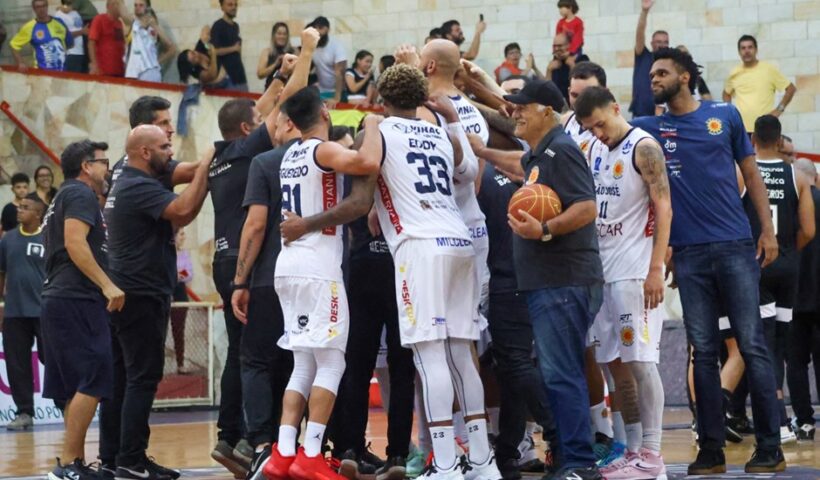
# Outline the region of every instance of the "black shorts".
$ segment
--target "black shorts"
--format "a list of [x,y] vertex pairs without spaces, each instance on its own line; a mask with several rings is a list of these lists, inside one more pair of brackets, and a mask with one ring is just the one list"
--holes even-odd
[[[774,264],[762,270],[761,274],[759,294],[760,295],[761,315],[766,318],[776,316],[778,321],[789,322],[792,318],[792,310],[795,304],[797,295],[799,269],[798,265],[791,262],[776,261]],[[775,310],[771,309],[774,304]]]
[[113,364],[109,318],[104,299],[88,300],[52,297],[42,297],[41,325],[44,347],[48,354],[46,359],[43,397],[65,401],[71,399],[76,392],[102,399],[109,399],[113,392]]

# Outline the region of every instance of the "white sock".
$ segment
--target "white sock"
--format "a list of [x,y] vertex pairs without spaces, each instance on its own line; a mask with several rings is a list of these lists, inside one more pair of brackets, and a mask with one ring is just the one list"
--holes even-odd
[[277,445],[279,452],[282,456],[288,457],[295,456],[296,452],[297,428],[289,425],[281,425],[279,428],[278,440]]
[[495,435],[498,435],[500,431],[499,427],[500,407],[489,407],[486,409],[489,419],[489,431]]
[[305,455],[308,457],[315,457],[321,453],[322,442],[326,426],[318,423],[308,421],[304,441]]
[[592,421],[593,437],[595,433],[599,432],[611,438],[614,436],[612,425],[607,413],[606,401],[603,401],[591,407],[590,408],[590,414]]
[[538,423],[529,421],[527,422],[526,423],[526,435],[527,437],[531,437],[534,435],[537,428],[537,424]]
[[623,444],[626,444],[627,440],[624,422],[620,411],[613,411],[612,416],[613,438],[617,441]]
[[463,415],[461,411],[452,413],[452,417],[454,432],[455,435],[463,445],[469,445],[469,438],[465,424]]
[[482,464],[486,462],[490,455],[490,450],[487,432],[487,422],[484,418],[480,419],[472,420],[466,424],[467,429],[470,440],[469,458],[471,463],[478,464]]
[[454,430],[453,426],[430,426],[430,432],[432,439],[434,458],[435,465],[443,469],[450,469],[456,464],[455,441]]
[[641,423],[637,423],[629,424],[625,424],[626,439],[627,450],[634,453],[638,452],[642,444],[643,440],[643,435]]

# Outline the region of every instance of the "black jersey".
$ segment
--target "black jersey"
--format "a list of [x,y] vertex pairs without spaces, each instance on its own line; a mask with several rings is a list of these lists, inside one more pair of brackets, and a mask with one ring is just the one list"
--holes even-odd
[[[764,160],[758,159],[757,163],[759,170],[767,189],[773,223],[781,257],[797,260],[796,238],[799,227],[798,212],[798,195],[796,175],[792,166],[780,160]],[[761,231],[761,224],[749,195],[744,195],[744,207],[750,220],[753,235],[755,239],[759,238]]]

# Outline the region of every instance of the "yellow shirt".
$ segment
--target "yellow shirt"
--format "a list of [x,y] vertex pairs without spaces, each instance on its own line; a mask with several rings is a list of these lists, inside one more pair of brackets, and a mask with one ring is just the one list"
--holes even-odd
[[747,68],[742,64],[734,68],[725,82],[724,91],[732,96],[735,104],[741,114],[745,128],[749,132],[753,132],[756,119],[763,115],[770,113],[774,108],[775,91],[785,91],[791,82],[781,74],[775,66],[759,60],[754,67]]

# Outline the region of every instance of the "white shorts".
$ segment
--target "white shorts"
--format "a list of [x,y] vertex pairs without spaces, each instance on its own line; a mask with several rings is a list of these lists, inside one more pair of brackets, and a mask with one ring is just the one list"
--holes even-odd
[[[402,346],[408,346],[420,342],[453,338],[475,340],[479,339],[478,318],[478,289],[473,247],[469,242],[459,239],[416,239],[409,239],[401,243],[394,252],[397,298],[400,331]],[[461,242],[465,245],[454,246]]]
[[345,288],[342,282],[300,277],[275,277],[275,289],[281,304],[284,321],[284,333],[277,343],[281,348],[289,350],[301,350],[317,348],[334,348],[345,352],[349,331],[349,312]]
[[604,284],[602,306],[594,321],[589,333],[598,363],[608,363],[620,357],[622,362],[640,361],[658,363],[660,341],[663,319],[663,309],[657,308],[647,311],[644,307],[644,280],[625,280]]

